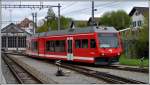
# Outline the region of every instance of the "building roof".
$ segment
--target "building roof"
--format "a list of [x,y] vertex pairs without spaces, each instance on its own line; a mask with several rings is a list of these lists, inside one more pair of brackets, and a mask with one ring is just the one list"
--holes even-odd
[[132,16],[136,10],[137,10],[144,15],[144,14],[149,12],[149,8],[147,7],[132,7],[134,8],[130,11],[129,16]]
[[16,25],[22,28],[28,28],[30,23],[32,23],[32,21],[27,18],[26,18],[18,24]]
[[[44,36],[43,37],[45,36],[54,35],[56,36],[57,35],[67,35],[81,33],[86,33],[99,32],[113,33],[117,33],[118,31],[113,27],[100,27],[92,26],[94,27],[90,26],[88,27],[80,28],[68,29],[57,31],[52,31],[48,32],[38,33],[32,36],[35,37],[42,36],[40,37]],[[106,28],[108,29],[103,29]]]
[[2,33],[25,33],[29,35],[31,35],[31,34],[22,29],[13,23],[10,23],[10,24],[3,28],[1,30]]

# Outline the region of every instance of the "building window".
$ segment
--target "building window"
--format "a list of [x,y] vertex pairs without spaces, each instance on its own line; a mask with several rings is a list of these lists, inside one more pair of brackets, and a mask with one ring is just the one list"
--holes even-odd
[[135,14],[137,16],[141,13],[137,11]]
[[77,48],[81,48],[81,40],[75,40],[75,47]]
[[92,48],[96,48],[96,43],[95,39],[91,39],[90,42],[90,47]]
[[141,20],[138,21],[138,26],[141,26],[142,24]]
[[88,48],[88,39],[83,39],[82,42],[82,48]]
[[6,36],[2,36],[2,48],[6,47]]
[[12,36],[9,36],[8,39],[8,47],[11,48],[13,47],[12,38]]
[[133,27],[136,27],[136,21],[133,21],[132,25],[133,23]]

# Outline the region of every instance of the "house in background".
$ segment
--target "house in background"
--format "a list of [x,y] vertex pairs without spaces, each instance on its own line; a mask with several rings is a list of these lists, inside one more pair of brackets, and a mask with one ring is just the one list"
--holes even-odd
[[148,15],[149,12],[149,8],[147,7],[135,7],[130,11],[129,16],[131,16],[132,22],[132,27],[135,28],[140,28],[144,22],[144,19],[146,15]]
[[16,25],[18,26],[22,29],[26,31],[31,34],[33,33],[33,21],[32,21],[27,18],[26,18],[18,24]]
[[2,29],[1,30],[2,45],[2,49],[7,50],[26,50],[26,38],[30,36],[31,36],[31,34],[20,28],[20,27],[13,23],[11,23]]

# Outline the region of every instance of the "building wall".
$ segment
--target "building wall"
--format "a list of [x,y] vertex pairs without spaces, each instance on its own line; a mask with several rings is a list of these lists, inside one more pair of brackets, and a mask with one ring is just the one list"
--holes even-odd
[[135,28],[137,28],[141,26],[144,22],[144,16],[140,13],[137,11],[136,10],[132,17],[132,26]]
[[16,49],[21,50],[25,50],[26,48],[26,39],[27,35],[26,37],[25,33],[2,33],[2,37],[1,35],[2,39],[2,44],[1,42],[2,46],[2,49],[9,50],[18,50]]
[[32,33],[33,29],[33,23],[29,23],[29,26],[27,27],[21,27],[21,29],[23,29],[29,33],[33,34]]

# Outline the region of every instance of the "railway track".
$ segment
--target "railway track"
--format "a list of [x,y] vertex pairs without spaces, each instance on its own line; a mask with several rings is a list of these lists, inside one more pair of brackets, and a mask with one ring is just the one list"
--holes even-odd
[[99,68],[103,68],[112,69],[122,70],[129,71],[138,72],[145,73],[149,73],[149,70],[144,68],[138,68],[128,67],[116,66],[106,66],[108,67],[104,66]]
[[80,73],[90,76],[100,79],[102,79],[107,82],[114,84],[147,84],[145,82],[137,81],[138,80],[129,79],[125,78],[110,74],[104,72],[96,71],[82,67],[76,66],[77,65],[67,64],[63,64],[60,66],[68,69],[74,70]]
[[2,54],[2,57],[4,61],[8,66],[8,67],[20,85],[21,84],[42,84],[42,82],[33,76],[23,68],[10,58],[5,54]]
[[[147,83],[143,82],[131,79],[120,77],[115,75],[109,74],[105,72],[101,72],[92,70],[87,68],[77,66],[77,65],[63,63],[61,66],[62,67],[69,69],[74,70],[78,72],[86,75],[91,76],[96,78],[105,80],[107,82],[114,84],[145,84]],[[113,68],[111,68],[114,67],[115,66],[112,66],[112,67],[108,67],[109,68],[115,69]],[[20,55],[24,55],[25,57],[25,54],[19,54]],[[123,70],[123,69],[118,68],[118,69]],[[118,67],[115,68],[116,70],[117,68]],[[14,54],[17,55],[18,55],[18,54]]]
[[[128,71],[138,72],[143,73],[149,73],[149,69],[143,68],[137,68],[129,67],[115,66],[98,66],[98,68],[102,68],[113,69],[121,70]],[[21,55],[26,56],[26,54],[18,53],[20,54],[16,53],[7,53],[10,54],[17,55]]]

